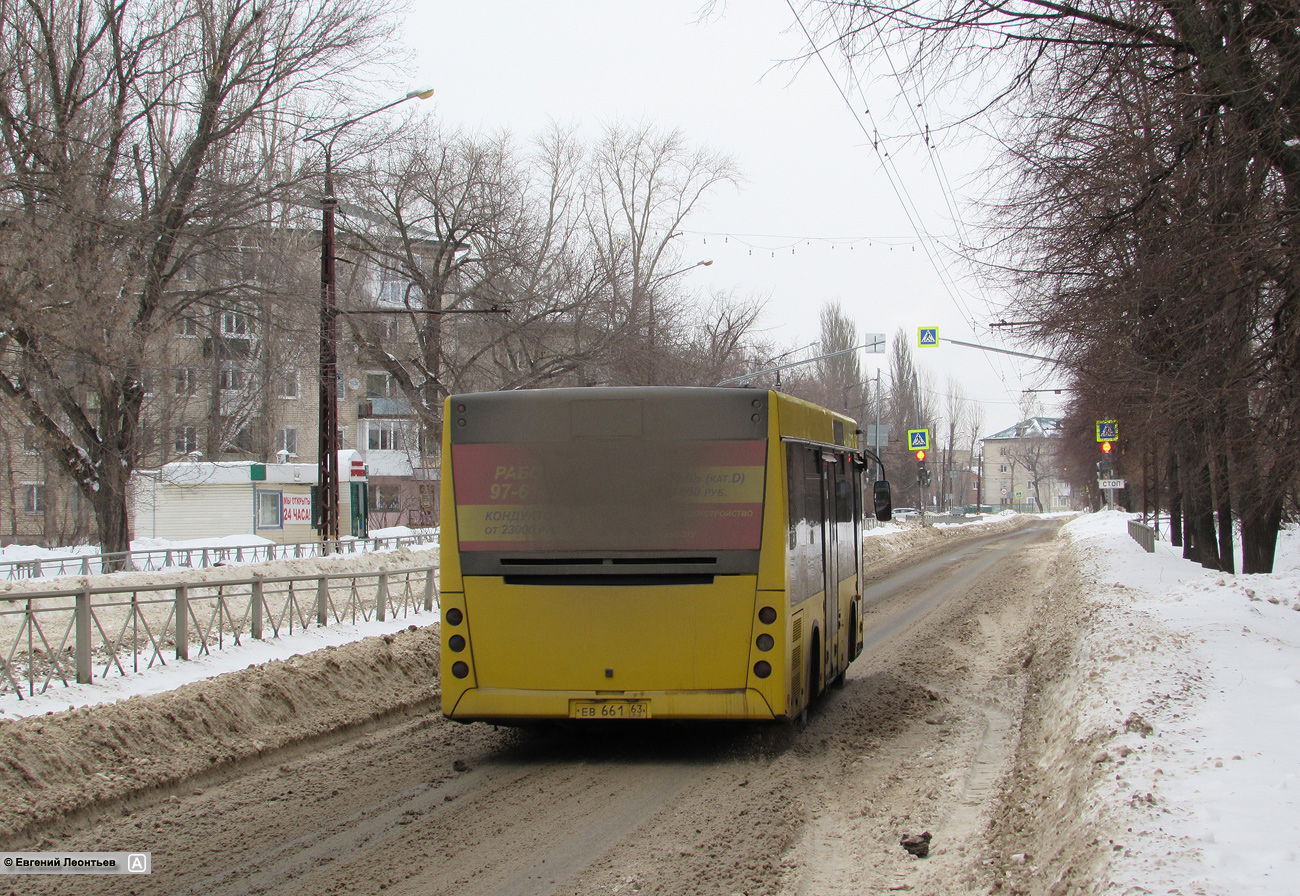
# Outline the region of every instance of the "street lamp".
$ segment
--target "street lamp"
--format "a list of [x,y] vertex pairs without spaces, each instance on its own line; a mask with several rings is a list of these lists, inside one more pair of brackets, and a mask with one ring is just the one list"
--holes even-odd
[[655,305],[655,292],[654,287],[659,283],[672,277],[685,273],[698,267],[709,266],[713,264],[713,259],[701,260],[678,270],[654,278],[647,283],[646,288],[648,292],[649,306],[649,338],[651,373],[650,379],[652,386],[657,376],[657,367],[655,329],[656,314]]
[[433,89],[411,91],[398,99],[322,130],[307,135],[303,138],[317,143],[324,149],[324,194],[322,200],[322,236],[319,358],[318,467],[317,523],[322,542],[328,544],[339,540],[339,491],[337,361],[337,305],[335,279],[335,210],[338,202],[334,194],[331,165],[333,144],[345,128],[413,98],[427,99],[433,95]]

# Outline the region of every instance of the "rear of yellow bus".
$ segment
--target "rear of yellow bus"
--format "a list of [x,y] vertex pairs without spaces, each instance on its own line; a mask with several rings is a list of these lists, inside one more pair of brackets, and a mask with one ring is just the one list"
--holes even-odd
[[444,714],[454,720],[511,723],[550,719],[773,719],[787,713],[784,645],[784,513],[768,394],[751,390],[648,387],[548,390],[451,396],[446,403],[442,488],[442,701]]

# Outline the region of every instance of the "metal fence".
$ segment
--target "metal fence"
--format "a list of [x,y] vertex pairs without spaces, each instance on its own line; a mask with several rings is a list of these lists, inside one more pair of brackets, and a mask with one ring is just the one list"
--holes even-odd
[[1128,520],[1128,531],[1130,536],[1142,546],[1146,552],[1153,553],[1155,549],[1155,543],[1157,539],[1157,532],[1155,528],[1137,520]]
[[284,577],[258,576],[220,581],[123,587],[101,586],[62,591],[0,594],[0,646],[5,650],[0,667],[0,696],[11,691],[21,699],[47,691],[52,684],[90,683],[96,679],[166,665],[169,659],[184,660],[243,643],[245,637],[259,641],[315,626],[407,617],[433,611],[437,598],[435,565],[386,571]]
[[69,575],[90,575],[110,571],[157,571],[167,569],[205,568],[233,563],[249,563],[288,559],[309,559],[337,553],[352,554],[431,543],[437,540],[437,530],[433,529],[411,535],[364,539],[346,539],[331,543],[318,541],[301,543],[160,548],[123,552],[83,554],[0,563],[0,579],[9,581]]

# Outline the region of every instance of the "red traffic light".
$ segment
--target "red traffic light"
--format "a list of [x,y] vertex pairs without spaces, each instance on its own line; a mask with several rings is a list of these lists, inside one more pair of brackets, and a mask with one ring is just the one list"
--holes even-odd
[[1103,441],[1101,444],[1101,451],[1105,454],[1111,453],[1112,449],[1112,443],[1109,441]]
[[923,462],[926,457],[926,450],[918,450],[915,452],[915,456],[918,462]]

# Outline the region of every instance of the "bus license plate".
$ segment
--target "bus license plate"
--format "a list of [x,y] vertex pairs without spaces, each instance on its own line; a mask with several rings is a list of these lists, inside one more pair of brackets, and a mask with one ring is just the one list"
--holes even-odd
[[649,701],[643,700],[575,700],[570,702],[570,718],[577,719],[650,719],[650,710]]

